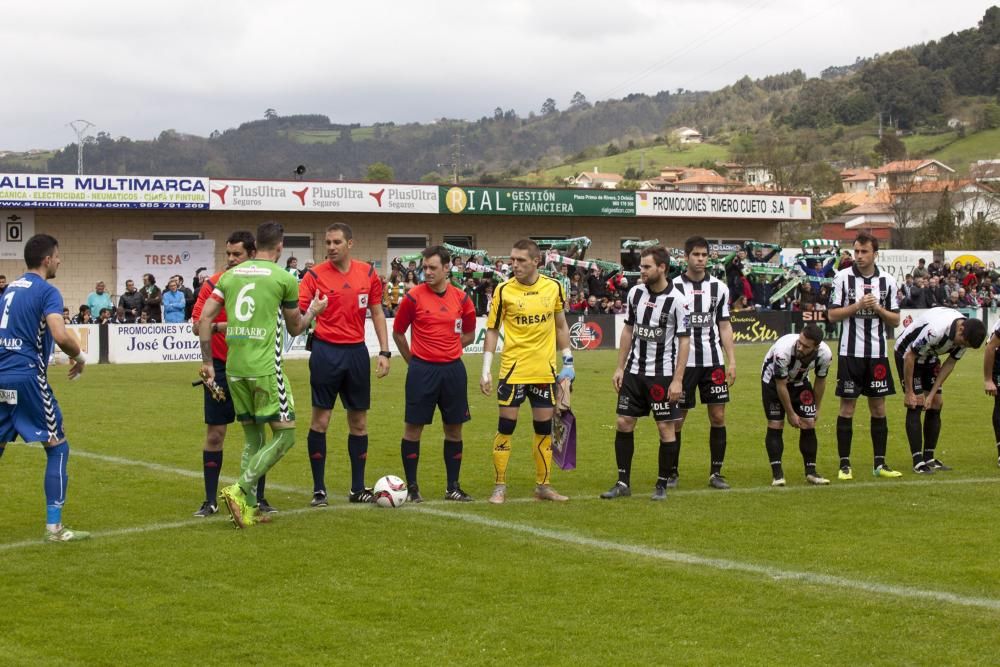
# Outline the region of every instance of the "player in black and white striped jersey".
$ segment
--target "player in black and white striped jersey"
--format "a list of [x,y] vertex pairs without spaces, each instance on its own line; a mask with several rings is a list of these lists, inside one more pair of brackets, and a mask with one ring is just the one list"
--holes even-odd
[[983,372],[985,393],[994,398],[994,405],[992,413],[992,422],[996,444],[998,458],[997,462],[1000,467],[1000,392],[997,391],[1000,384],[1000,355],[998,351],[1000,347],[1000,320],[998,320],[990,337],[984,353],[984,363]]
[[[783,428],[786,415],[790,426],[799,429],[799,446],[803,459],[807,483],[815,485],[826,485],[830,482],[816,471],[818,445],[815,427],[825,391],[826,378],[832,361],[832,352],[823,340],[823,331],[814,323],[807,323],[799,334],[788,334],[779,338],[769,350],[762,367],[761,382],[763,407],[767,421],[765,445],[772,471],[772,486],[779,487],[785,486],[782,458],[784,448]],[[814,387],[809,380],[809,370],[815,370],[816,381]]]
[[[691,347],[684,375],[684,396],[680,403],[680,417],[675,426],[678,455],[681,447],[681,430],[689,410],[695,407],[697,390],[701,403],[706,406],[710,425],[709,439],[710,459],[709,486],[719,489],[731,488],[721,473],[726,451],[727,439],[725,420],[725,406],[729,401],[729,388],[735,381],[736,366],[734,342],[729,310],[729,290],[724,282],[707,274],[709,247],[707,240],[700,236],[692,236],[685,243],[686,271],[674,279],[674,287],[685,295],[685,308],[691,333]],[[678,478],[678,468],[673,468],[668,483],[668,488],[676,487]]]
[[857,399],[863,395],[867,397],[871,415],[870,426],[874,457],[873,474],[877,477],[898,477],[902,475],[885,464],[888,435],[885,404],[885,397],[896,393],[888,359],[889,349],[887,338],[888,328],[898,326],[900,318],[896,283],[892,276],[877,268],[878,240],[865,232],[858,235],[854,243],[854,262],[851,267],[837,272],[827,318],[832,322],[842,321],[836,394],[841,398],[837,426],[838,453],[840,458],[839,480],[853,479],[850,457],[853,434],[853,420]]
[[[923,312],[900,333],[895,342],[895,359],[904,391],[904,404],[906,408],[906,431],[913,462],[913,472],[920,474],[931,474],[952,469],[935,457],[935,449],[941,429],[941,410],[943,406],[942,385],[968,347],[979,349],[986,336],[986,328],[982,321],[968,317],[952,308],[938,307]],[[947,360],[942,365],[937,357],[948,354]]]
[[674,427],[678,414],[677,402],[683,394],[683,374],[689,351],[689,339],[682,295],[668,279],[669,256],[665,248],[657,246],[643,249],[640,261],[640,283],[629,290],[627,300],[628,308],[619,343],[618,365],[613,375],[613,386],[618,395],[615,446],[618,480],[601,498],[610,499],[631,495],[630,473],[634,449],[634,429],[638,418],[652,411],[660,436],[658,477],[651,500],[666,499],[667,480],[676,463],[677,452]]

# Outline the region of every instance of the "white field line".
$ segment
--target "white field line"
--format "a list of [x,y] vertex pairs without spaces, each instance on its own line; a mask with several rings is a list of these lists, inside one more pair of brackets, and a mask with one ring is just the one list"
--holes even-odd
[[706,557],[682,552],[592,538],[573,532],[535,527],[529,524],[498,520],[475,514],[428,508],[420,508],[421,513],[495,529],[524,534],[594,550],[621,553],[688,566],[757,575],[777,581],[784,580],[793,580],[812,585],[852,590],[886,596],[1000,611],[1000,599],[967,596],[954,593],[860,580],[806,571],[794,570],[736,560]]

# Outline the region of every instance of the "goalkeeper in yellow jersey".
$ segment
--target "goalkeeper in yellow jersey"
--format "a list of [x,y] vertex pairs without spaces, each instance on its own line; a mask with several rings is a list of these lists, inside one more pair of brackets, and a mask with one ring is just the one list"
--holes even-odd
[[[512,278],[496,286],[488,316],[480,387],[485,395],[492,394],[492,363],[502,325],[504,332],[504,343],[497,386],[499,413],[498,431],[494,439],[493,460],[495,471],[495,487],[489,501],[497,505],[506,501],[506,472],[511,452],[511,438],[515,428],[520,405],[527,399],[532,407],[533,431],[533,452],[536,468],[535,497],[541,500],[566,501],[567,497],[558,493],[550,486],[552,421],[555,403],[554,384],[562,378],[575,378],[568,326],[565,316],[565,292],[560,282],[539,273],[540,249],[534,241],[523,239],[514,244],[511,253]],[[557,349],[562,357],[561,372],[556,373]]]

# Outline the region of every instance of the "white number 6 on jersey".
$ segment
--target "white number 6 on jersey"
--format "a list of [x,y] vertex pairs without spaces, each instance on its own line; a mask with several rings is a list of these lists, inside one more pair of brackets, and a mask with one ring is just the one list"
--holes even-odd
[[244,286],[240,291],[237,297],[235,307],[235,315],[238,320],[245,322],[251,319],[255,308],[255,300],[247,293],[256,287],[256,283],[251,283]]

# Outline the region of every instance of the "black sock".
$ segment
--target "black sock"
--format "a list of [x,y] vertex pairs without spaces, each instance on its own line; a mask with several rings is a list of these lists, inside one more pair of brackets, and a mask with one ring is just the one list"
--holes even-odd
[[203,450],[203,464],[204,482],[206,497],[206,501],[214,505],[217,504],[218,488],[223,459],[223,451],[211,451]]
[[326,453],[327,449],[325,432],[320,432],[310,429],[307,436],[307,447],[314,485],[314,492],[319,491],[325,491],[325,485],[324,478]]
[[673,460],[673,454],[675,447],[675,442],[671,442],[661,441],[659,446],[658,463],[658,476],[656,484],[657,488],[665,488],[668,476],[669,477]]
[[1000,394],[999,392],[994,401],[994,406],[992,414],[992,422],[995,439],[998,449],[998,456],[1000,456]]
[[885,458],[887,447],[888,430],[886,417],[871,417],[870,422],[870,431],[873,445],[874,459],[874,468],[885,464]]
[[727,442],[727,432],[725,426],[717,427],[710,427],[709,441],[711,462],[710,469],[711,474],[716,474],[721,472],[725,457]]
[[450,441],[446,439],[444,442],[444,459],[446,468],[447,482],[447,490],[450,491],[459,487],[459,481],[463,450],[463,441]]
[[265,498],[266,476],[267,475],[263,475],[258,478],[257,485],[256,497],[258,502]]
[[939,437],[941,428],[941,411],[938,409],[931,409],[926,411],[924,422],[924,438],[923,461],[929,461],[935,458],[934,454]]
[[[675,476],[679,476],[679,456],[680,452],[682,435],[681,431],[675,431],[676,445],[676,459],[672,468],[671,474]],[[1000,441],[1000,437],[998,437],[998,441]]]
[[836,428],[837,435],[838,455],[840,459],[840,467],[849,467],[852,446],[853,428],[853,419],[848,417],[838,416]]
[[365,470],[368,448],[368,435],[353,435],[348,435],[348,450],[351,468],[351,493],[357,493],[361,491],[365,488]]
[[772,476],[775,478],[783,477],[782,460],[784,444],[783,443],[783,429],[775,429],[768,427],[765,438],[765,446],[772,472]]
[[805,475],[816,475],[816,461],[818,449],[818,441],[815,429],[800,429],[799,440],[799,449],[804,461]]
[[417,471],[419,459],[420,442],[404,439],[401,439],[401,452],[402,462],[407,485],[417,485]]
[[916,465],[922,461],[922,440],[923,442],[921,419],[921,409],[909,408],[906,409],[905,428],[913,464]]
[[618,481],[630,486],[630,474],[634,450],[634,432],[626,432],[616,431],[614,447],[615,451],[616,462],[618,469]]

